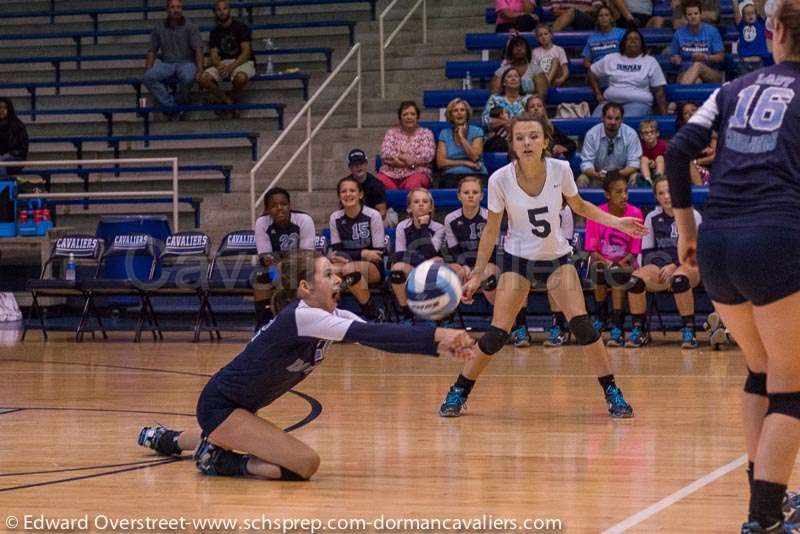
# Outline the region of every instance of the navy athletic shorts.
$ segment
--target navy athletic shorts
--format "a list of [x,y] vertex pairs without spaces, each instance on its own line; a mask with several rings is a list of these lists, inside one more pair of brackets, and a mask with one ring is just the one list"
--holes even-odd
[[198,401],[196,409],[197,419],[202,431],[202,435],[205,437],[209,436],[219,425],[227,419],[234,410],[241,407],[224,396],[212,382],[209,382],[202,391]]
[[730,228],[709,228],[704,224],[699,228],[697,257],[704,286],[711,299],[722,304],[735,305],[748,301],[757,306],[769,304],[800,291],[800,237],[792,230],[781,227]]
[[514,272],[526,278],[533,284],[545,284],[552,273],[561,266],[568,263],[570,255],[565,255],[559,258],[552,260],[530,260],[513,255],[503,250],[501,272]]

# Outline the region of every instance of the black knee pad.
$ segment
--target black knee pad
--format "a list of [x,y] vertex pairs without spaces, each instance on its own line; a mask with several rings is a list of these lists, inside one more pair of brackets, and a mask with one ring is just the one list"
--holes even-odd
[[597,341],[600,337],[593,325],[592,321],[588,315],[584,314],[579,316],[573,317],[569,322],[569,330],[574,336],[579,345],[588,345]]
[[794,392],[790,393],[771,393],[766,396],[769,398],[769,407],[766,415],[776,413],[788,416],[800,420],[800,392]]
[[483,291],[494,291],[497,287],[497,279],[495,275],[490,275],[481,283],[481,287]]
[[309,480],[296,473],[281,466],[278,466],[280,470],[281,475],[279,480],[286,481],[306,481]]
[[627,285],[631,279],[632,275],[631,269],[618,266],[612,266],[608,271],[610,275],[613,286],[619,288]]
[[396,284],[401,284],[405,282],[407,278],[406,272],[402,271],[392,270],[390,273],[390,277],[391,283]]
[[500,351],[504,347],[510,336],[509,333],[499,328],[490,325],[488,329],[478,341],[478,347],[485,355],[492,355]]
[[744,387],[744,391],[751,394],[767,397],[767,373],[754,373],[748,367],[748,375]]
[[691,285],[689,280],[687,276],[681,275],[675,275],[670,280],[669,291],[672,293],[682,293],[687,291],[691,289]]
[[628,291],[635,294],[643,294],[646,290],[646,284],[644,280],[636,276],[631,276],[629,283]]

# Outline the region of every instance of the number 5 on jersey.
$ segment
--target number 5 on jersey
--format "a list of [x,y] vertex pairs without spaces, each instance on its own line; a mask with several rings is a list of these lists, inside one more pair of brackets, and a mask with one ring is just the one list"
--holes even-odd
[[532,227],[532,233],[539,238],[545,238],[551,234],[551,226],[549,222],[550,221],[537,219],[537,215],[546,215],[548,211],[548,207],[539,208],[528,210],[528,214]]

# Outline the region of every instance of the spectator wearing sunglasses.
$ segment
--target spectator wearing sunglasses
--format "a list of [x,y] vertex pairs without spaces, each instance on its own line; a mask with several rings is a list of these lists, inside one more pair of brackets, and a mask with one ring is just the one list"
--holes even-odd
[[622,123],[624,113],[622,105],[612,102],[608,102],[603,106],[602,123],[594,126],[586,133],[581,151],[581,174],[576,181],[579,188],[594,187],[602,187],[604,179],[611,173],[616,173],[628,180],[639,171],[640,159],[642,155],[642,149],[636,130]]

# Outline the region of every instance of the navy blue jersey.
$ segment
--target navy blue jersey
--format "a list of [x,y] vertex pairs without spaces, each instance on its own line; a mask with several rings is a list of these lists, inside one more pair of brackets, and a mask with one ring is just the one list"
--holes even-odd
[[704,227],[722,227],[782,226],[800,230],[800,83],[800,62],[783,62],[738,78],[716,90],[673,139],[666,154],[667,167],[673,206],[683,208],[691,206],[691,191],[689,175],[689,163],[710,141],[712,129],[719,132],[719,141],[709,184],[709,197],[704,210]]
[[[472,219],[468,219],[463,213],[463,209],[458,209],[448,214],[444,220],[445,234],[448,250],[454,262],[471,268],[475,266],[480,238],[487,222],[488,212],[487,208],[480,208],[477,214]],[[490,257],[494,258],[494,251]]]
[[436,355],[437,351],[434,339],[435,328],[431,327],[365,323],[353,313],[337,309],[330,313],[319,308],[309,307],[303,300],[297,300],[287,306],[269,323],[260,329],[240,354],[215,374],[209,381],[225,397],[239,406],[254,412],[274,401],[307,377],[324,358],[326,351],[333,341],[357,343],[391,352],[414,353]]
[[[644,222],[648,230],[648,234],[642,238],[642,252],[643,264],[655,263],[661,267],[670,263],[679,264],[677,249],[678,235],[677,224],[674,217],[669,215],[659,206],[648,214]],[[698,227],[703,219],[697,211],[693,210],[695,222]]]
[[271,216],[263,215],[256,220],[255,229],[256,244],[259,255],[282,256],[292,250],[314,250],[314,243],[315,233],[313,219],[305,213],[292,211],[289,224],[280,226],[274,222]]
[[413,219],[409,218],[400,222],[396,228],[395,261],[407,263],[413,266],[417,266],[423,262],[439,255],[444,238],[445,228],[440,222],[432,221],[427,225],[417,228],[413,223]]
[[380,213],[374,209],[364,206],[355,218],[349,218],[343,209],[333,212],[330,217],[331,247],[337,254],[358,261],[361,257],[361,251],[366,249],[377,250],[383,250],[385,246],[384,228]]

